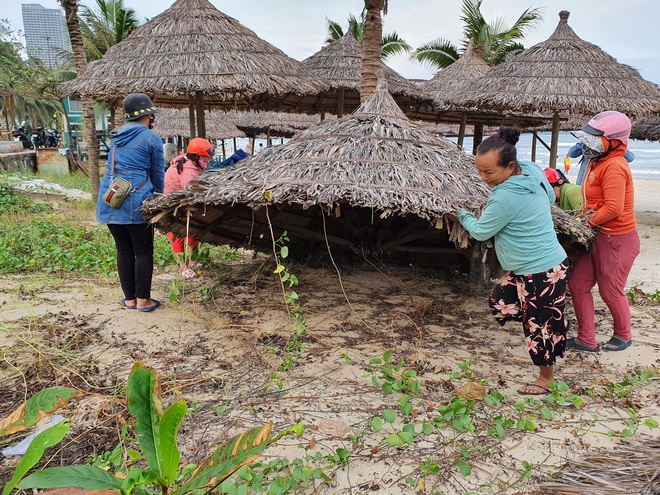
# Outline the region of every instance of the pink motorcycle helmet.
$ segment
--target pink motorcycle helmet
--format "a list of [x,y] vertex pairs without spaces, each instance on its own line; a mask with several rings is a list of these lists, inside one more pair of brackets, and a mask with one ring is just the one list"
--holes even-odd
[[617,139],[625,144],[628,142],[631,131],[631,123],[628,117],[623,113],[616,111],[604,111],[594,116],[581,130],[589,134],[596,136],[602,136],[609,140]]

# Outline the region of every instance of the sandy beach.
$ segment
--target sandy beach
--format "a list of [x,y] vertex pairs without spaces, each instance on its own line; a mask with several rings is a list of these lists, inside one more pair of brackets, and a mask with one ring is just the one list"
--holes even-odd
[[[522,401],[515,391],[534,374],[519,325],[497,326],[487,312],[488,289],[471,287],[464,274],[406,266],[356,264],[290,267],[301,282],[297,290],[308,322],[304,346],[289,371],[280,370],[293,327],[282,302],[282,290],[266,257],[257,256],[251,263],[229,265],[222,271],[204,271],[198,280],[178,282],[179,298],[170,302],[174,275],[160,272],[154,280],[154,296],[165,304],[154,313],[136,313],[119,309],[120,291],[117,282],[68,277],[61,280],[4,276],[0,290],[0,346],[16,354],[11,366],[0,366],[0,395],[10,403],[20,403],[26,392],[22,377],[27,375],[30,391],[56,383],[84,388],[87,394],[61,411],[72,420],[73,444],[65,447],[67,461],[85,462],[94,451],[110,450],[118,443],[117,432],[127,412],[112,396],[115,384],[125,380],[135,358],[161,373],[166,403],[185,398],[191,410],[181,429],[182,462],[200,462],[221,441],[247,428],[273,421],[275,433],[299,421],[304,427],[302,438],[287,437],[264,451],[263,460],[304,458],[306,453],[331,456],[344,449],[351,454],[348,464],[322,463],[332,481],[319,486],[318,494],[463,494],[470,491],[481,494],[553,493],[543,486],[570,461],[602,450],[617,450],[632,409],[640,422],[633,437],[644,443],[658,435],[643,423],[648,418],[660,419],[659,345],[660,305],[640,297],[632,305],[634,346],[621,353],[569,353],[557,365],[557,378],[584,402],[580,408],[547,402],[551,419],[544,419],[538,406]],[[656,194],[660,181],[636,180],[636,211],[643,248],[628,282],[651,294],[660,288],[660,195]],[[374,362],[390,349],[393,363],[403,360],[406,370],[415,370],[422,391],[407,396],[413,412],[402,413],[400,393],[384,395]],[[509,399],[490,407],[479,390],[472,398],[474,432],[457,433],[450,423],[438,423],[438,409],[465,398],[467,384],[483,383],[486,395],[496,391]],[[630,390],[629,396],[603,396],[640,370],[656,370],[655,378]],[[601,299],[597,298],[597,339],[602,342],[611,335],[611,318]],[[407,424],[414,425],[415,442],[395,447],[387,441]],[[61,363],[61,355],[46,353],[49,341],[74,350],[82,358]],[[514,421],[500,440],[488,432],[496,415]],[[389,410],[397,413],[395,422],[375,431],[371,421]],[[24,343],[36,341],[47,360],[35,367],[33,352],[24,350]],[[9,473],[17,457],[0,457],[0,470]],[[515,428],[521,418],[536,425],[533,432]],[[470,475],[461,474],[457,467],[461,459],[471,467]],[[425,464],[439,469],[423,475],[418,467]],[[422,433],[424,424],[434,425],[430,434]],[[2,417],[10,412],[7,405],[0,408]],[[105,425],[103,433],[93,429],[98,424]]]

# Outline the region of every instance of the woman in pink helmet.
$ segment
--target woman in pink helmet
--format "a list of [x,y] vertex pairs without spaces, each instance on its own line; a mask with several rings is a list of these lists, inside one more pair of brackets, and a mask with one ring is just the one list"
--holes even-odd
[[[631,320],[629,304],[625,292],[625,285],[634,261],[640,250],[640,241],[636,228],[633,181],[625,155],[632,124],[626,115],[615,111],[606,111],[596,115],[579,131],[571,133],[582,142],[585,159],[589,159],[582,184],[583,210],[590,214],[588,219],[589,225],[598,229],[598,234],[589,250],[579,254],[568,282],[578,323],[577,337],[567,340],[566,347],[589,352],[624,350],[632,344]],[[613,318],[613,336],[599,347],[595,335],[595,317],[592,290],[597,283],[601,297],[609,308]]]
[[[180,155],[172,160],[168,169],[165,174],[165,180],[164,193],[167,194],[173,191],[182,189],[194,178],[199,177],[201,171],[207,167],[207,163],[204,159],[211,158],[215,153],[215,149],[212,143],[200,137],[190,139],[187,149],[187,153]],[[198,243],[190,234],[186,239],[175,237],[172,232],[168,232],[174,256],[179,266],[179,274],[188,279],[197,277],[196,267],[198,262],[191,260]],[[186,254],[185,243],[189,247]]]

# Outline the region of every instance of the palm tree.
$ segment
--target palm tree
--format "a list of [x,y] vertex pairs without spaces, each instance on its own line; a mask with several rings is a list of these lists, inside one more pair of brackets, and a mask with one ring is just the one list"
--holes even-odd
[[529,8],[524,11],[513,24],[509,24],[505,18],[501,17],[496,18],[490,23],[485,20],[481,11],[482,0],[462,0],[462,15],[460,19],[464,23],[463,33],[464,37],[460,49],[450,41],[443,38],[438,38],[417,48],[411,57],[422,63],[430,64],[438,69],[447,67],[457,60],[467,47],[471,38],[476,46],[480,46],[482,55],[486,63],[491,66],[499,64],[516,54],[522,52],[525,48],[520,41],[524,38],[528,30],[542,20],[543,9],[537,8]]
[[86,56],[88,62],[101,58],[109,48],[125,39],[139,24],[135,10],[124,6],[123,0],[96,0],[96,8],[84,6],[81,15],[80,29],[82,33]]
[[[92,199],[95,203],[98,199],[99,187],[99,147],[98,138],[96,134],[96,126],[93,101],[83,101],[83,114],[87,135],[86,139],[88,147],[88,162],[90,169]],[[87,63],[84,46],[78,15],[78,7],[77,0],[59,0],[65,12],[66,23],[73,51],[76,70],[79,72],[83,70]]]
[[[390,57],[398,54],[411,52],[412,48],[408,43],[395,32],[391,32],[383,35],[382,39],[381,56],[383,61],[387,61]],[[349,15],[348,24],[348,30],[358,42],[362,42],[364,35],[364,27],[366,16],[366,10],[363,10],[359,20],[352,14]],[[327,23],[328,35],[324,44],[328,44],[338,40],[346,34],[340,24],[327,18]]]
[[387,13],[388,0],[365,0],[365,8],[366,12],[364,26],[364,30],[362,46],[362,69],[360,85],[360,99],[363,104],[376,90],[378,79],[378,75],[381,65],[382,35],[382,25],[381,12]]

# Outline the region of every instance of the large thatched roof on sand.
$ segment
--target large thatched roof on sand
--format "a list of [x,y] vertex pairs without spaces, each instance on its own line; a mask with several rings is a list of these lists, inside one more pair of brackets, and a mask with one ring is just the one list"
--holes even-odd
[[509,61],[495,67],[465,90],[452,98],[453,104],[463,109],[520,113],[526,115],[552,116],[556,112],[564,117],[573,116],[590,117],[604,110],[618,110],[632,117],[648,114],[660,110],[660,91],[656,85],[643,79],[634,68],[620,63],[597,46],[579,38],[568,24],[569,11],[561,11],[559,24],[549,39],[526,50]]
[[[157,117],[157,125],[153,130],[163,138],[178,136],[187,137],[195,137],[190,135],[190,126],[189,113],[187,109],[174,109],[162,108]],[[236,126],[232,121],[228,119],[226,114],[222,112],[215,112],[205,111],[206,133],[208,139],[223,139],[244,137],[245,133]]]
[[207,105],[235,108],[247,108],[243,98],[254,97],[260,101],[260,108],[265,108],[272,101],[272,108],[297,105],[302,95],[316,95],[327,87],[325,83],[310,74],[304,66],[261,38],[234,19],[217,10],[208,0],[177,0],[172,6],[137,29],[123,41],[110,48],[102,58],[89,64],[74,80],[59,86],[62,93],[81,98],[120,103],[125,95],[135,92],[143,92],[151,95],[159,106],[189,106],[189,96],[202,90]]
[[[266,211],[277,233],[287,229],[290,238],[322,242],[326,237],[331,246],[357,251],[402,251],[418,249],[414,242],[432,236],[444,237],[444,244],[453,247],[443,226],[443,216],[461,206],[478,212],[490,193],[476,173],[473,160],[453,143],[435,136],[408,120],[382,86],[351,116],[328,122],[299,133],[287,144],[272,148],[240,162],[234,167],[203,175],[183,190],[146,202],[143,208],[147,219],[166,230],[184,231],[188,220],[192,234],[200,234],[205,242],[271,244]],[[467,234],[456,223],[450,240],[466,241]]]
[[421,84],[420,89],[431,94],[437,99],[441,101],[448,95],[455,92],[464,90],[468,84],[481,77],[485,76],[490,69],[479,53],[479,48],[475,46],[471,39],[469,44],[459,59],[448,67],[441,70],[431,79]]
[[[189,183],[186,189],[147,201],[143,206],[145,217],[163,230],[183,233],[188,231],[203,241],[217,244],[254,245],[268,249],[272,247],[270,224],[276,237],[286,230],[292,242],[318,243],[324,251],[326,242],[332,247],[357,252],[380,252],[397,257],[423,254],[438,255],[457,252],[454,243],[466,248],[470,238],[457,222],[450,230],[444,228],[444,216],[460,207],[476,212],[483,208],[490,191],[477,175],[473,159],[450,141],[437,137],[408,120],[382,86],[352,116],[328,122],[299,133],[287,144],[268,149],[229,168],[205,174]],[[570,219],[565,224],[571,229]]]
[[[331,88],[317,102],[317,110],[338,115],[339,94],[343,89],[343,115],[352,112],[360,106],[360,85],[362,62],[362,47],[350,31],[339,39],[328,44],[318,52],[303,61],[303,63],[312,73],[328,82]],[[400,107],[405,111],[412,108],[417,109],[424,109],[431,112],[435,104],[431,97],[418,89],[414,84],[403,77],[382,62],[381,67],[381,77],[387,81],[388,91]]]

